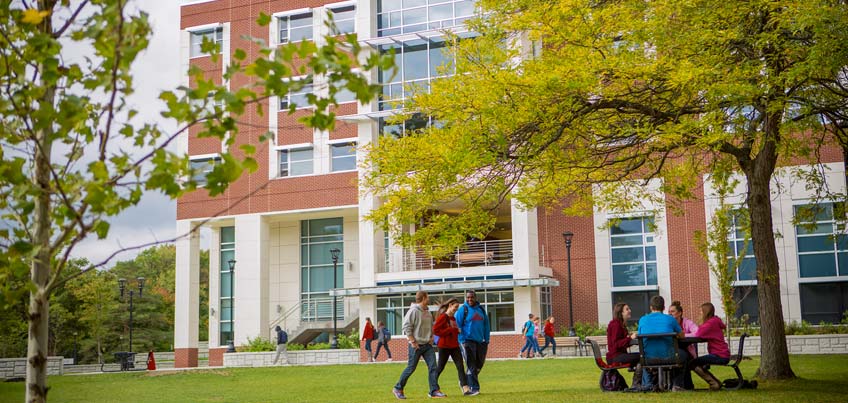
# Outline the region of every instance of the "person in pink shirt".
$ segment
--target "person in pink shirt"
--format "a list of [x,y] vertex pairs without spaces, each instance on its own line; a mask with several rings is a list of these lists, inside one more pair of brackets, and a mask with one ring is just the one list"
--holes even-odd
[[712,364],[719,365],[726,365],[730,359],[730,351],[723,332],[726,326],[719,318],[715,316],[715,306],[711,303],[705,303],[701,305],[702,317],[702,323],[696,331],[695,336],[704,339],[707,344],[708,354],[699,357],[693,360],[689,364],[689,369],[693,371],[697,374],[709,384],[710,390],[719,390],[721,387],[721,382],[703,366]]
[[[673,301],[668,309],[668,314],[672,316],[677,321],[684,333],[684,337],[694,337],[697,331],[698,327],[692,320],[683,316],[683,309],[680,301]],[[684,378],[684,388],[690,390],[694,389],[690,371],[686,371]],[[695,343],[688,345],[686,350],[690,356],[690,360],[698,356]]]

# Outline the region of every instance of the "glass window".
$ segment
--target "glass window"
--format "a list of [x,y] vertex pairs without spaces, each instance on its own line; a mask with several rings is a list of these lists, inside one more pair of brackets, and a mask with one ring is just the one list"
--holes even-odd
[[654,230],[653,217],[633,217],[619,220],[610,227],[610,237],[613,287],[624,287],[657,285],[657,270],[656,247],[654,243]]
[[735,209],[729,212],[730,226],[728,233],[728,268],[732,269],[736,259],[741,257],[742,261],[733,275],[734,281],[747,281],[756,280],[756,258],[753,251],[753,242],[747,234],[748,230],[748,214],[743,210],[739,209]]
[[219,298],[219,312],[220,336],[219,343],[224,346],[231,341],[233,336],[232,327],[234,315],[234,300],[232,293],[234,289],[233,274],[230,268],[229,262],[235,258],[235,238],[234,227],[220,227],[220,238],[219,247],[220,251],[219,268],[220,277]]
[[313,173],[313,150],[312,146],[307,148],[301,148],[281,150],[279,152],[279,161],[280,167],[279,176],[281,177],[298,176],[308,175]]
[[355,141],[350,143],[336,144],[331,145],[331,168],[332,172],[347,171],[356,170],[356,145]]
[[378,0],[377,4],[378,30],[378,36],[382,37],[428,30],[452,27],[460,24],[474,15],[474,0]]
[[[333,263],[331,249],[340,249],[335,272],[335,287],[344,288],[343,269],[344,265],[343,236],[343,218],[329,218],[323,219],[301,221],[301,320],[305,321],[322,320],[332,319],[332,299],[328,291],[334,287]],[[343,298],[338,296],[336,311],[338,317],[343,319],[344,309]]]
[[345,6],[346,7],[330,8],[335,26],[334,32],[337,34],[355,33],[355,23],[356,9],[355,5]]
[[293,106],[297,109],[312,107],[310,106],[308,94],[313,94],[314,88],[312,81],[304,81],[303,85],[299,88],[291,88],[288,94],[280,99],[280,110],[283,111],[289,109]]
[[192,159],[190,161],[190,167],[193,172],[191,179],[199,186],[205,186],[207,182],[206,176],[213,170],[214,166],[221,163],[221,157],[215,156],[216,157]]
[[799,274],[801,278],[848,276],[848,238],[845,234],[845,209],[843,203],[821,203],[795,206],[797,249],[799,268]]
[[380,118],[379,123],[379,130],[381,135],[386,135],[398,138],[408,135],[418,130],[423,129],[432,125],[436,125],[437,121],[423,114],[416,113],[404,122],[398,123],[388,123],[385,118]]
[[[515,323],[513,293],[511,289],[498,289],[494,290],[477,291],[478,302],[485,308],[490,320],[491,331],[514,331]],[[393,335],[400,335],[403,318],[410,304],[414,302],[414,293],[377,296],[377,320],[385,323]],[[429,293],[431,308],[435,307],[442,301],[454,298],[464,302],[464,290],[453,290],[451,291],[433,292]]]
[[639,291],[635,292],[613,292],[612,295],[613,306],[618,303],[625,303],[630,307],[632,312],[630,321],[628,321],[628,327],[638,322],[639,319],[650,312],[649,304],[652,297],[658,295],[658,291]]
[[736,304],[736,310],[735,317],[738,319],[742,319],[743,317],[747,317],[747,323],[753,324],[755,323],[759,323],[757,286],[738,286],[733,288],[733,299]]
[[312,12],[281,17],[278,19],[280,31],[279,39],[280,43],[295,42],[305,40],[311,40],[313,37],[313,19]]
[[223,27],[218,27],[216,28],[200,31],[196,31],[190,32],[190,57],[195,57],[206,56],[209,54],[202,51],[202,44],[205,39],[214,42],[218,47],[218,54],[223,50],[221,44],[223,41]]
[[843,318],[843,314],[848,308],[848,282],[830,282],[828,283],[800,284],[799,287],[801,303],[801,309],[802,319],[813,324],[818,324],[822,322],[831,323],[840,323]]
[[[394,44],[381,46],[380,50],[383,54],[394,52],[396,71],[388,70],[381,70],[379,77],[383,90],[378,102],[380,110],[390,110],[396,107],[401,107],[400,102],[412,95],[417,91],[428,91],[432,79],[443,76],[453,74],[453,60],[445,54],[446,44],[444,40],[425,41],[421,40],[412,40],[401,46]],[[445,69],[440,73],[440,67]]]

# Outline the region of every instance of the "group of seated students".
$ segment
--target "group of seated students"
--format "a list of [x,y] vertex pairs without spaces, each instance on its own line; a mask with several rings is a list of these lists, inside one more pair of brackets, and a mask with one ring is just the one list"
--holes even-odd
[[[650,302],[651,313],[643,316],[638,323],[638,332],[629,332],[626,325],[631,317],[631,309],[626,303],[619,303],[614,306],[614,317],[607,328],[608,351],[606,357],[608,363],[626,363],[635,369],[632,384],[632,388],[645,390],[654,389],[655,381],[650,372],[640,367],[640,353],[628,353],[629,348],[638,335],[644,335],[662,333],[676,333],[678,338],[696,337],[706,342],[708,355],[697,356],[695,344],[689,344],[686,349],[679,349],[678,353],[682,369],[674,371],[672,383],[672,391],[694,390],[691,375],[692,370],[709,384],[710,391],[721,389],[721,383],[708,369],[709,364],[724,365],[729,362],[730,352],[723,333],[726,326],[715,314],[715,306],[711,303],[701,304],[701,317],[700,326],[684,316],[680,302],[674,301],[668,309],[668,314],[664,313],[666,301],[660,296],[653,296]],[[668,356],[672,345],[672,340],[660,338],[643,339],[644,351],[640,352],[650,358],[663,358]]]

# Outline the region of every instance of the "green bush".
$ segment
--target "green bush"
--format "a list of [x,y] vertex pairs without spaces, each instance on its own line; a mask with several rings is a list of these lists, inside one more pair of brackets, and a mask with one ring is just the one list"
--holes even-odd
[[319,350],[330,349],[330,344],[328,343],[312,343],[307,346],[307,350]]
[[358,329],[352,329],[349,335],[339,334],[338,341],[339,349],[360,349],[360,341],[358,335]]
[[270,340],[259,336],[253,339],[248,337],[248,343],[244,345],[238,346],[236,349],[237,352],[255,352],[272,351],[276,351],[276,344]]
[[303,344],[291,343],[293,344],[288,344],[287,349],[289,351],[298,351],[305,350],[305,346]]
[[[574,327],[576,335],[582,339],[588,336],[599,336],[606,335],[606,327],[594,323],[584,322],[575,322]],[[568,336],[568,326],[562,326],[557,336]]]

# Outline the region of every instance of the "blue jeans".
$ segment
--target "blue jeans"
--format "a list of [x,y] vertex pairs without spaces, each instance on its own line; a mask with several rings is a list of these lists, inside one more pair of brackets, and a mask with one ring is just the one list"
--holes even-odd
[[556,343],[554,337],[549,336],[545,335],[545,343],[544,347],[543,347],[539,350],[542,351],[548,347],[550,345],[552,345],[552,350],[554,355],[556,355]]
[[408,348],[408,361],[407,366],[402,373],[398,382],[394,389],[403,390],[409,378],[416,369],[420,358],[423,358],[428,368],[428,374],[430,394],[440,389],[438,383],[438,369],[434,349],[432,345],[428,343],[426,344],[419,344],[417,349],[410,346]]
[[369,339],[371,338],[365,340],[365,350],[369,353],[369,357],[372,350],[372,343],[373,339]]
[[466,364],[466,372],[468,380],[468,385],[472,390],[477,391],[481,390],[478,377],[485,362],[488,346],[487,344],[469,340],[461,344],[461,351]]
[[538,353],[541,353],[541,349],[538,342],[538,340],[535,336],[531,338],[531,339],[533,346],[534,351]]
[[529,352],[534,351],[535,351],[534,345],[534,341],[532,336],[525,336],[525,343],[521,350],[520,349],[520,353],[524,353],[526,351],[528,352],[528,356],[529,356]]
[[374,359],[376,360],[382,346],[385,350],[387,353],[389,359],[393,358],[392,357],[391,352],[389,349],[388,345],[388,341],[382,342],[378,341],[376,352],[374,354]]

